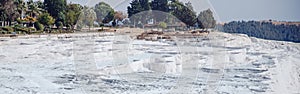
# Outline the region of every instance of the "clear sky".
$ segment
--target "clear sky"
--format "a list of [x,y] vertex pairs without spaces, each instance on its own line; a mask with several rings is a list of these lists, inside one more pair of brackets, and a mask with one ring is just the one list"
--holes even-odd
[[[227,22],[235,20],[266,20],[270,19],[282,21],[300,21],[300,0],[181,0],[179,1],[186,2],[190,1],[193,5],[195,11],[199,13],[201,11],[205,9],[212,8],[215,13],[215,18],[220,22]],[[117,10],[126,11],[128,6],[131,1],[132,0],[68,0],[68,2],[79,3],[84,5],[93,6],[98,2],[103,1],[109,4]]]
[[219,16],[222,21],[243,20],[264,20],[271,19],[285,21],[300,21],[300,0],[210,0],[215,10]]

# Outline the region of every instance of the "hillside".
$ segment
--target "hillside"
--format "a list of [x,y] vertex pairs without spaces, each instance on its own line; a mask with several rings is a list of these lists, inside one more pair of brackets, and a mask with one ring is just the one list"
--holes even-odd
[[300,41],[300,26],[298,22],[286,22],[268,21],[231,21],[233,22],[225,23],[222,27],[222,31],[230,33],[236,33],[245,34],[249,36],[254,37],[271,40],[286,41],[296,42],[299,43]]
[[25,94],[39,93],[44,94],[64,93],[69,94],[96,94],[103,93],[107,94],[114,93],[148,93],[152,94],[161,93],[225,93],[234,94],[238,93],[247,94],[255,94],[259,93],[267,94],[274,93],[283,94],[281,93],[289,94],[300,93],[299,89],[300,85],[300,66],[299,62],[300,56],[300,44],[290,42],[266,40],[250,37],[240,34],[230,34],[219,32],[213,32],[206,36],[191,38],[184,38],[178,37],[173,41],[162,40],[158,41],[133,40],[128,34],[100,33],[93,33],[61,35],[23,36],[14,39],[8,38],[0,38],[0,94],[20,93]]

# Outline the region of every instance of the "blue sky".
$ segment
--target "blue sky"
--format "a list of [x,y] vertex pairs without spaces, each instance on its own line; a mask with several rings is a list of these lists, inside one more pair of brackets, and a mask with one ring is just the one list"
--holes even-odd
[[271,19],[283,21],[300,21],[300,0],[210,0],[215,10],[222,21],[243,20],[260,20]]
[[[199,13],[201,11],[210,8],[215,12],[215,17],[218,21],[219,22],[227,22],[235,20],[266,20],[270,19],[282,21],[300,21],[300,0],[179,0],[183,2],[187,2],[189,1],[193,4],[195,11]],[[68,2],[79,3],[84,5],[93,6],[98,2],[103,1],[109,4],[117,10],[126,11],[127,7],[131,1],[132,0],[68,0]]]

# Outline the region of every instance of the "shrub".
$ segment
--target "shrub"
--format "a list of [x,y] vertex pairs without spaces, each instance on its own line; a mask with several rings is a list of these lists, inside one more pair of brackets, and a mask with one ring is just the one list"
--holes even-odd
[[13,32],[14,31],[13,27],[11,27],[5,26],[7,27],[2,27],[2,30],[10,32]]
[[13,28],[17,28],[24,27],[22,25],[18,24],[17,24],[13,26],[15,27]]
[[18,18],[17,20],[16,20],[18,24],[23,24],[24,21],[23,20]]
[[59,27],[57,28],[62,29],[63,25],[64,24],[60,21],[56,23],[56,27]]
[[35,28],[37,28],[35,29],[39,31],[44,30],[44,26],[40,23],[39,22],[35,22],[34,25]]
[[26,33],[30,33],[30,31],[25,28],[16,28],[16,31],[25,32]]
[[15,31],[18,32],[26,33],[27,34],[31,34],[33,30],[34,32],[35,30],[35,28],[31,28],[21,27],[15,27]]
[[7,34],[7,32],[5,31],[1,31],[0,29],[0,34]]
[[39,22],[44,25],[48,27],[49,26],[54,24],[55,20],[52,16],[51,17],[49,13],[45,13],[41,15],[38,17],[38,22]]
[[104,24],[102,23],[99,24],[100,27],[104,27]]
[[160,28],[166,29],[167,28],[167,24],[164,22],[160,22],[159,25]]

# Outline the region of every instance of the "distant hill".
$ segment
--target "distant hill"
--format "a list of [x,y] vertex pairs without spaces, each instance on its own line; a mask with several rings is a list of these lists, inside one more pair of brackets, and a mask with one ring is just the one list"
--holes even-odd
[[296,42],[300,43],[300,22],[293,22],[275,21],[247,21],[249,22],[243,21],[232,21],[234,22],[225,23],[224,25],[220,24],[218,25],[222,25],[222,30],[223,32],[232,33],[236,33],[247,34],[248,36],[255,37],[259,38],[272,40],[287,41]]

